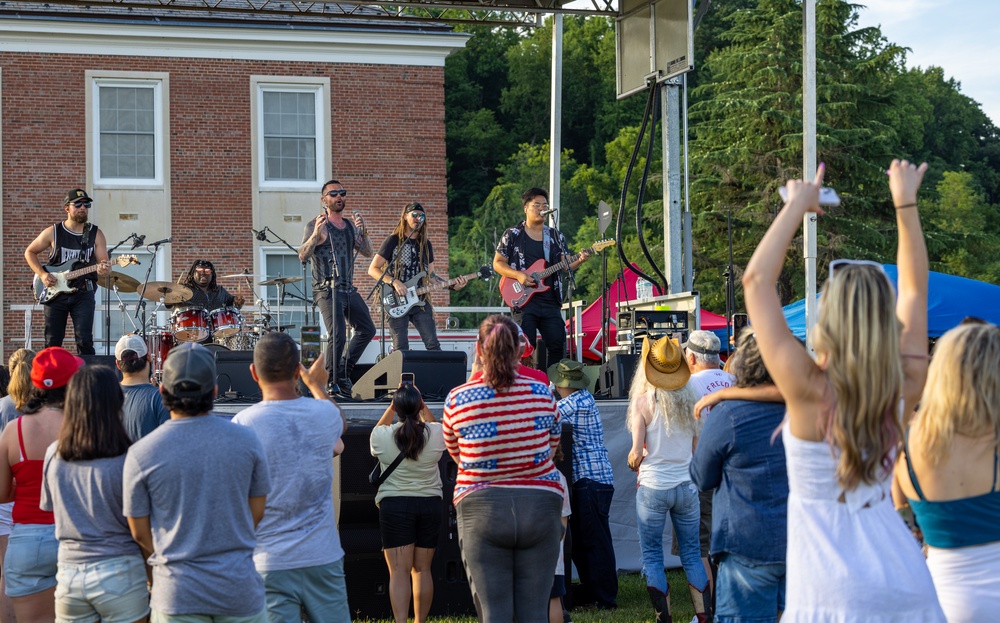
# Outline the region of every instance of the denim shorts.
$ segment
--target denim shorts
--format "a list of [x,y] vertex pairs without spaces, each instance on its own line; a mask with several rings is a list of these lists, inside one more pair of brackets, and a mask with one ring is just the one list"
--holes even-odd
[[55,594],[56,619],[62,623],[91,623],[99,620],[108,623],[131,623],[145,617],[149,612],[149,593],[147,587],[147,578],[142,557],[137,554],[109,558],[89,563],[68,563],[60,562],[57,576],[58,584]]
[[442,497],[388,497],[381,500],[379,507],[379,515],[380,529],[383,548],[387,549],[413,545],[420,548],[433,549],[437,547],[442,524],[443,512]]
[[732,554],[724,553],[718,556],[719,568],[716,583],[716,603],[715,620],[719,623],[773,623],[777,621],[777,613],[784,610],[785,574],[785,563],[762,563]]
[[6,579],[6,594],[11,597],[22,597],[42,592],[56,586],[56,581],[58,550],[58,542],[54,535],[55,527],[51,524],[15,524],[8,541],[8,547],[4,563],[3,574]]

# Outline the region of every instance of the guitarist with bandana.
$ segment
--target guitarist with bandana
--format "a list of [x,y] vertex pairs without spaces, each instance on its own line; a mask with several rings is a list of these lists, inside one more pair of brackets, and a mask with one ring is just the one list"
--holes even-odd
[[69,285],[76,288],[76,292],[59,294],[44,306],[44,325],[45,347],[62,346],[65,336],[68,319],[72,317],[78,355],[95,355],[93,340],[93,323],[95,307],[95,293],[98,278],[111,274],[105,234],[88,221],[92,200],[83,189],[73,189],[68,192],[64,201],[65,220],[44,229],[30,244],[25,251],[24,256],[30,268],[46,286],[55,286],[56,278],[45,270],[39,256],[49,250],[47,265],[51,267],[63,265],[74,270],[98,264],[97,270],[76,278]]

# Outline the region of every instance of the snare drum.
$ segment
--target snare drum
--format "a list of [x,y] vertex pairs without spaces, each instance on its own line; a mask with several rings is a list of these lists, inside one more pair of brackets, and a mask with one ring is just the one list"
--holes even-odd
[[207,314],[204,308],[198,307],[176,307],[171,316],[174,337],[177,341],[186,342],[200,342],[208,338],[210,334]]
[[231,307],[220,308],[212,310],[209,314],[213,337],[226,337],[240,332],[243,324],[243,319],[238,309]]
[[216,335],[214,338],[215,343],[226,347],[227,349],[235,351],[252,351],[256,345],[260,337],[259,333],[244,330],[224,337]]
[[162,380],[162,376],[163,364],[167,357],[169,352],[175,345],[174,337],[172,332],[166,328],[162,327],[153,327],[146,339],[149,357],[150,367],[150,373],[158,383]]

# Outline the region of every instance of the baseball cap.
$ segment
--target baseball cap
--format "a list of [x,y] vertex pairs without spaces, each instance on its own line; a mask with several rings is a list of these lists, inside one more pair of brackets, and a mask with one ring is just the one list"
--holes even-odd
[[[213,388],[216,384],[217,377],[214,356],[208,349],[198,343],[188,342],[171,350],[163,366],[162,384],[171,395],[179,397],[202,395]],[[180,384],[186,382],[192,384],[198,389],[181,390],[177,388]]]
[[688,341],[680,345],[684,348],[703,355],[718,355],[721,349],[721,343],[719,338],[712,332],[701,330],[697,330],[690,333]]
[[64,205],[82,200],[88,202],[92,202],[92,198],[87,194],[85,190],[77,188],[68,191],[65,198]]
[[126,350],[135,352],[135,357],[129,357],[128,359],[140,358],[145,356],[148,352],[147,346],[143,338],[134,334],[125,334],[118,341],[115,348],[115,356],[118,361],[123,361],[123,354]]
[[420,203],[416,202],[408,203],[404,208],[404,215],[414,211],[418,211],[425,212],[424,207]]
[[65,386],[73,375],[84,363],[83,359],[72,354],[68,351],[60,347],[48,347],[37,353],[34,358],[30,375],[33,385],[38,388],[48,390],[55,389]]

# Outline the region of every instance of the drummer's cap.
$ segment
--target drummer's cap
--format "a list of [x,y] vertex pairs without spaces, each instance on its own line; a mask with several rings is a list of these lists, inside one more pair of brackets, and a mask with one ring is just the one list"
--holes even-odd
[[77,201],[83,201],[87,203],[92,203],[92,198],[82,189],[73,189],[68,191],[65,198],[64,206]]
[[[163,366],[162,386],[174,397],[187,397],[200,396],[210,391],[215,387],[217,378],[215,361],[212,352],[200,344],[189,342],[171,350]],[[182,383],[187,383],[188,387],[184,389],[179,389]]]
[[137,335],[133,334],[125,334],[118,341],[115,348],[115,356],[118,361],[127,361],[141,358],[147,355],[148,350],[144,339]]

